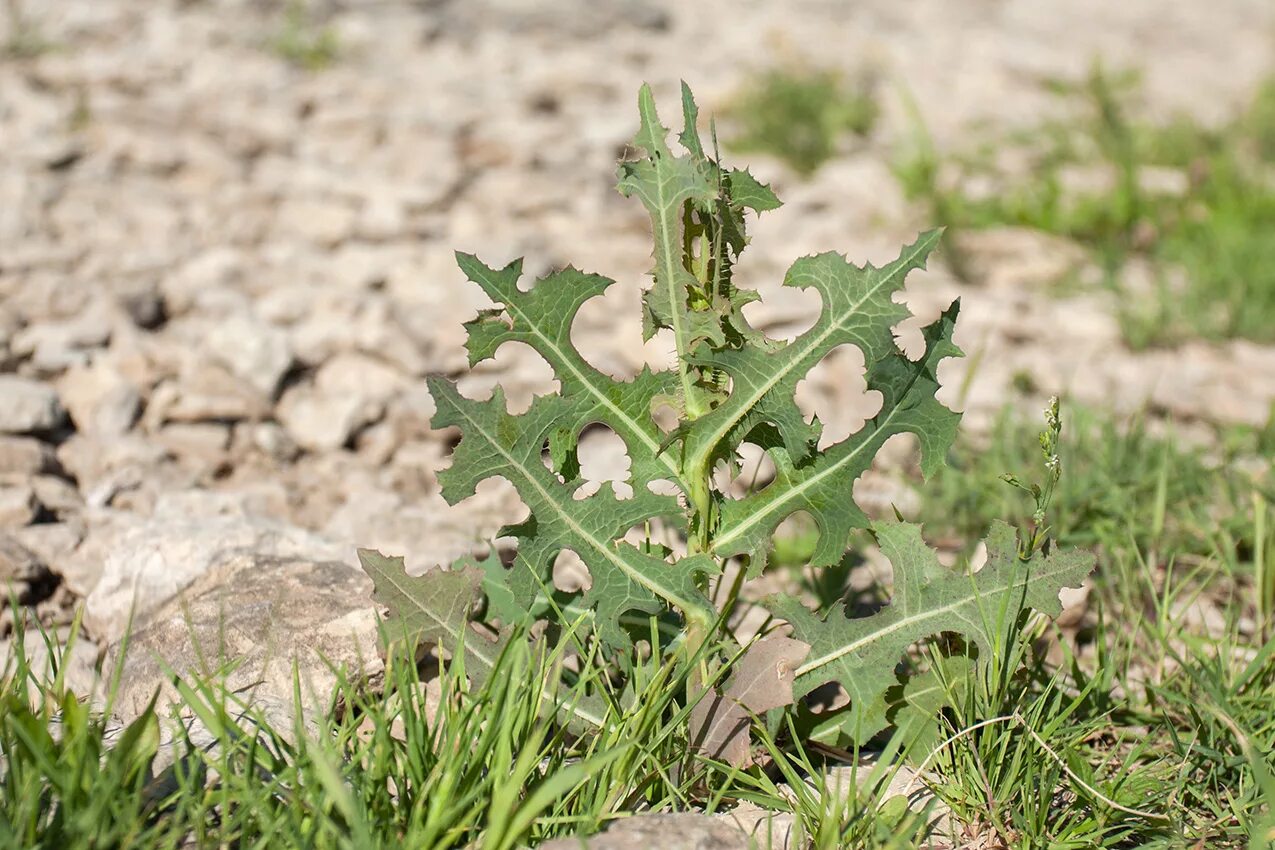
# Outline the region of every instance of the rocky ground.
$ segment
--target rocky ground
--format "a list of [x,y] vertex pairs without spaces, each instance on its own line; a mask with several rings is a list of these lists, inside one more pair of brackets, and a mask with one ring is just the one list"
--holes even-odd
[[[462,325],[485,301],[453,265],[452,250],[472,251],[494,266],[523,255],[532,274],[569,263],[622,282],[585,310],[573,336],[597,366],[621,376],[669,356],[658,340],[642,344],[636,306],[650,251],[642,209],[614,192],[614,164],[636,127],[635,90],[646,79],[672,119],[678,78],[694,85],[706,113],[722,105],[748,72],[793,56],[882,79],[884,118],[868,142],[803,181],[778,161],[756,156],[748,163],[788,204],[762,220],[740,278],[770,299],[754,317],[774,334],[791,336],[813,321],[813,299],[778,287],[784,267],[799,254],[834,248],[857,260],[884,261],[928,222],[904,197],[888,165],[909,124],[897,90],[913,94],[939,144],[952,146],[973,125],[1024,125],[1052,107],[1041,80],[1082,76],[1095,56],[1144,70],[1150,108],[1222,121],[1275,66],[1275,7],[1266,0],[1219,2],[1008,0],[772,4],[718,0],[694,4],[609,0],[542,5],[512,0],[337,1],[311,9],[335,35],[336,55],[324,69],[306,70],[283,57],[284,4],[243,0],[30,0],[0,18],[0,43],[19,44],[0,63],[0,575],[45,623],[63,629],[82,602],[89,640],[78,645],[71,674],[85,685],[134,617],[138,644],[193,666],[188,621],[252,660],[239,672],[281,705],[291,698],[286,657],[297,648],[376,663],[369,584],[353,566],[356,545],[402,554],[419,570],[464,554],[522,511],[511,490],[491,481],[470,503],[448,508],[434,482],[454,435],[432,431],[425,374],[465,375]],[[1132,409],[1146,403],[1183,421],[1264,423],[1275,395],[1275,350],[1239,342],[1132,354],[1123,347],[1111,305],[1096,294],[1055,300],[1049,285],[1084,259],[1073,246],[1018,231],[983,233],[968,246],[981,284],[961,285],[940,261],[909,281],[910,304],[923,321],[960,294],[964,308],[958,340],[973,357],[944,375],[972,430],[986,427],[1018,372],[1032,374],[1039,392]],[[801,390],[835,437],[856,426],[858,363],[849,355],[826,362]],[[512,348],[461,381],[471,395],[502,383],[516,407],[552,387],[546,365]],[[124,710],[145,698],[161,674],[141,663],[129,677]],[[603,449],[585,472],[604,479],[624,471]]]

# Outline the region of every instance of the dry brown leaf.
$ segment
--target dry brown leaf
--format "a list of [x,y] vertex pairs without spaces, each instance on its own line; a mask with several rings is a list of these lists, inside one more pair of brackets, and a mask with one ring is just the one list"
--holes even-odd
[[788,637],[772,636],[753,643],[739,661],[725,693],[715,692],[705,695],[691,711],[692,741],[701,752],[735,766],[746,766],[751,763],[749,740],[750,713],[756,714],[792,703],[795,671],[811,649],[808,644]]

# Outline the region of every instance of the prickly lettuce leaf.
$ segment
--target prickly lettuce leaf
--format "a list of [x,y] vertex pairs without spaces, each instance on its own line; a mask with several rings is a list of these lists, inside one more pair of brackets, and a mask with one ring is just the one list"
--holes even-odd
[[1062,612],[1058,594],[1065,587],[1078,587],[1094,566],[1094,555],[1084,552],[1035,553],[1029,561],[1019,559],[1016,531],[1005,523],[994,522],[987,539],[988,560],[981,570],[971,575],[941,566],[934,551],[923,541],[919,525],[896,523],[873,523],[872,531],[895,572],[891,603],[872,616],[849,618],[843,605],[837,605],[825,618],[809,611],[797,600],[786,597],[771,598],[768,608],[792,625],[794,637],[811,645],[810,654],[797,670],[794,693],[797,698],[828,682],[841,684],[851,701],[835,718],[824,719],[816,737],[835,743],[864,742],[887,726],[887,691],[898,683],[895,671],[911,645],[943,633],[959,634],[989,657],[1028,608],[1051,616]]
[[[723,167],[716,160],[716,138],[701,138],[695,101],[683,86],[681,132],[672,140],[645,85],[638,96],[639,127],[617,176],[619,191],[641,202],[651,217],[654,262],[643,304],[643,332],[670,331],[677,363],[664,373],[645,369],[630,381],[615,380],[593,367],[571,342],[571,328],[582,306],[614,284],[610,279],[567,267],[526,285],[520,261],[495,269],[469,254],[457,254],[461,269],[496,305],[466,324],[471,366],[492,357],[508,341],[527,344],[549,363],[561,391],[536,399],[525,413],[510,414],[499,389],[486,401],[467,399],[450,380],[435,378],[428,384],[437,409],[432,425],[461,431],[450,467],[437,476],[444,500],[456,505],[490,477],[508,480],[530,512],[525,520],[500,532],[518,543],[512,568],[493,558],[457,577],[405,581],[382,563],[364,561],[392,615],[421,639],[443,641],[461,598],[486,596],[486,617],[502,624],[524,617],[583,623],[622,657],[632,646],[632,626],[677,612],[700,640],[719,618],[707,594],[709,581],[732,557],[747,561],[752,575],[761,570],[776,526],[799,510],[811,515],[820,534],[811,564],[830,565],[841,559],[853,530],[871,525],[853,500],[853,486],[891,435],[911,432],[919,441],[926,476],[941,463],[954,438],[960,416],[937,401],[939,364],[962,354],[953,341],[957,303],[924,330],[924,350],[913,360],[897,346],[893,330],[911,314],[897,299],[911,272],[924,268],[940,237],[937,231],[922,234],[891,263],[859,266],[832,252],[797,259],[783,283],[818,292],[823,305],[812,329],[790,342],[771,340],[748,323],[743,311],[758,295],[734,285],[734,270],[747,244],[747,215],[777,208],[777,197],[747,172]],[[827,740],[864,740],[886,724],[888,691],[909,645],[943,632],[957,632],[988,649],[997,629],[1027,608],[1054,613],[1060,587],[1077,585],[1093,564],[1086,556],[1056,553],[1019,562],[1012,529],[996,525],[989,539],[990,563],[973,577],[943,569],[914,526],[878,523],[872,529],[896,568],[895,600],[872,618],[848,619],[842,608],[820,618],[792,599],[772,599],[770,610],[793,625],[793,639],[813,648],[794,673],[796,697],[833,680],[847,689],[852,703],[817,731]],[[882,409],[855,434],[820,451],[820,423],[803,415],[795,400],[795,388],[829,352],[851,344],[863,353],[868,389],[881,395]],[[630,461],[632,497],[620,498],[611,485],[581,499],[578,442],[585,427],[601,423],[622,438]],[[776,464],[774,480],[739,500],[713,489],[711,473],[719,462],[734,463],[744,441],[760,445]],[[707,742],[734,761],[747,756],[738,728],[750,708],[752,678],[737,679],[721,710],[697,718]],[[569,548],[585,562],[591,582],[575,595],[553,590],[552,571],[558,555]],[[681,558],[649,541],[633,546],[625,537],[653,519],[690,534]],[[787,700],[786,654],[761,657]],[[670,434],[657,425],[652,409],[670,403],[682,419]],[[679,495],[661,495],[649,486],[662,479],[675,483]],[[448,593],[427,586],[432,581],[450,583]]]
[[453,569],[432,571],[420,576],[407,575],[403,557],[387,557],[371,549],[359,549],[357,554],[363,568],[374,582],[373,598],[390,611],[385,624],[385,638],[392,644],[404,642],[413,648],[419,645],[437,645],[451,652],[464,643],[467,674],[477,683],[484,681],[490,674],[507,638],[504,634],[494,641],[472,630],[470,613],[477,601],[483,573],[470,564],[458,563]]
[[[777,525],[796,511],[807,511],[821,533],[811,560],[813,566],[833,565],[842,557],[853,529],[867,527],[868,519],[850,498],[855,480],[871,466],[874,456],[889,437],[906,431],[916,435],[922,447],[922,468],[927,474],[941,463],[954,438],[959,417],[936,400],[938,366],[942,359],[962,354],[952,341],[959,304],[955,303],[924,331],[925,353],[916,361],[909,360],[892,342],[887,325],[878,355],[868,359],[867,386],[882,395],[882,408],[860,431],[814,455],[813,428],[805,432],[792,398],[796,376],[779,377],[780,365],[768,377],[761,360],[747,373],[737,372],[735,396],[744,391],[761,398],[776,394],[769,403],[779,405],[778,397],[787,398],[788,416],[764,416],[755,409],[743,414],[743,421],[753,421],[751,437],[768,450],[777,465],[774,482],[744,499],[724,501],[713,549],[719,556],[750,555],[755,575],[763,563],[769,541]],[[694,442],[710,419],[715,430],[725,433],[729,419],[716,417],[717,412],[730,409],[728,404],[694,424],[687,439]],[[784,350],[768,359],[785,364]],[[773,432],[759,425],[778,427],[780,436],[767,438]],[[790,429],[787,438],[781,433],[785,425]],[[796,455],[791,449],[794,444],[801,449]],[[804,336],[792,344],[799,347]]]
[[569,268],[539,279],[528,293],[518,287],[523,262],[519,259],[500,269],[489,268],[473,255],[457,253],[458,262],[463,272],[500,306],[483,312],[465,325],[468,335],[467,347],[471,366],[490,358],[507,342],[522,342],[531,347],[550,365],[561,386],[561,398],[568,403],[557,408],[562,417],[551,433],[550,449],[560,454],[554,461],[571,472],[569,453],[585,425],[603,423],[623,439],[632,462],[631,473],[635,485],[644,488],[651,480],[668,479],[680,484],[674,456],[658,452],[664,437],[650,414],[654,399],[674,393],[673,373],[653,373],[646,369],[630,382],[618,381],[598,371],[576,350],[570,338],[571,328],[580,307],[591,298],[602,295],[615,281]]
[[[420,576],[407,575],[402,557],[387,557],[373,550],[359,549],[358,556],[363,568],[374,581],[373,599],[390,610],[385,623],[385,637],[392,645],[403,641],[413,648],[420,645],[438,646],[450,653],[463,652],[465,674],[476,687],[485,682],[499,666],[501,654],[508,650],[516,632],[511,623],[526,624],[528,618],[524,616],[509,622],[492,638],[473,627],[472,611],[482,596],[484,570],[496,557],[479,564],[465,557],[448,569],[432,570]],[[557,682],[544,682],[544,695],[548,703],[556,705],[561,721],[574,728],[599,727],[605,722],[606,703],[598,696],[577,694],[567,701],[558,698]]]
[[509,480],[531,512],[527,520],[500,533],[517,538],[519,555],[529,569],[509,572],[509,587],[514,599],[528,611],[543,588],[552,586],[553,561],[565,548],[574,551],[588,567],[592,585],[582,593],[581,604],[595,611],[597,633],[609,645],[622,648],[631,642],[619,623],[622,615],[634,610],[656,615],[672,605],[683,611],[712,612],[712,606],[699,588],[698,576],[715,572],[715,562],[705,554],[672,564],[621,540],[630,528],[651,518],[681,514],[682,508],[675,497],[656,494],[644,487],[635,489],[632,498],[621,500],[610,485],[584,500],[575,500],[576,485],[564,482],[543,463],[542,452],[551,432],[572,415],[573,400],[563,396],[538,397],[525,414],[508,414],[503,393],[498,388],[488,401],[473,401],[462,396],[451,382],[436,377],[428,383],[437,407],[434,427],[458,426],[463,436],[454,452],[452,466],[438,475],[442,496],[453,504],[473,495],[479,483],[494,476]]

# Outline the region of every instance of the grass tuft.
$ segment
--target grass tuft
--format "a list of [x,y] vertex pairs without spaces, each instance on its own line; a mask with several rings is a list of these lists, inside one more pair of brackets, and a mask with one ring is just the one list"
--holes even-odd
[[824,163],[839,153],[844,140],[853,137],[865,137],[873,130],[879,111],[871,86],[867,81],[849,81],[833,70],[798,68],[774,68],[757,73],[741,86],[725,115],[739,126],[728,145],[732,150],[744,153],[765,153],[782,159],[801,175],[808,177]]
[[307,71],[316,72],[329,67],[337,61],[341,53],[341,47],[335,28],[319,23],[304,0],[290,0],[284,12],[282,24],[272,41],[272,50],[290,64]]
[[[1072,117],[1048,122],[967,155],[940,155],[918,119],[914,150],[896,164],[896,172],[909,196],[926,200],[935,218],[956,231],[1021,226],[1072,239],[1088,248],[1118,300],[1118,314],[1127,341],[1134,348],[1174,344],[1186,338],[1275,340],[1275,243],[1266,236],[1275,226],[1275,80],[1262,87],[1249,107],[1225,127],[1204,128],[1183,117],[1157,124],[1136,117],[1136,74],[1112,74],[1097,65],[1082,85],[1054,85]],[[1127,265],[1134,258],[1150,265],[1150,280],[1131,279]],[[1006,150],[1028,165],[1011,171],[1004,168]],[[956,271],[968,275],[968,263],[956,258]]]

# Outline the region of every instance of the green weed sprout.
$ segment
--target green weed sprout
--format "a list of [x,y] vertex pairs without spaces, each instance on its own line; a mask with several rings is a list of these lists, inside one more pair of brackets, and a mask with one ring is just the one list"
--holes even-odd
[[[528,519],[499,533],[517,542],[517,555],[508,567],[497,555],[412,577],[399,559],[364,550],[359,553],[396,635],[462,652],[470,676],[482,681],[520,622],[543,620],[560,627],[585,615],[601,658],[625,670],[635,650],[634,622],[673,621],[677,635],[666,648],[697,668],[697,681],[710,682],[726,660],[709,649],[724,644],[733,591],[720,611],[709,589],[733,562],[747,579],[762,573],[777,525],[800,511],[808,514],[819,531],[810,566],[827,568],[841,560],[855,531],[868,528],[895,569],[893,603],[870,617],[851,618],[843,603],[818,616],[796,598],[777,594],[763,603],[774,618],[789,623],[791,636],[767,635],[744,651],[720,694],[691,717],[703,749],[736,763],[748,762],[748,717],[794,702],[822,685],[838,684],[850,703],[810,724],[811,738],[839,745],[862,742],[887,728],[897,667],[912,645],[942,633],[961,634],[969,644],[991,648],[1001,627],[1027,608],[1056,615],[1060,588],[1079,585],[1094,565],[1088,554],[1034,551],[1021,559],[1014,528],[995,522],[988,535],[988,563],[974,575],[943,567],[915,524],[871,521],[852,499],[853,485],[890,436],[915,434],[926,477],[943,463],[961,417],[935,399],[940,362],[962,354],[952,340],[959,305],[954,303],[924,330],[924,351],[912,360],[897,346],[892,329],[911,314],[895,300],[911,270],[923,268],[941,233],[924,232],[890,264],[860,266],[833,252],[800,258],[787,270],[784,285],[817,291],[823,303],[814,326],[791,342],[770,339],[750,324],[743,309],[760,296],[735,285],[732,275],[748,243],[748,219],[781,205],[776,195],[744,170],[725,167],[705,152],[694,97],[683,85],[680,152],[673,151],[648,86],[639,93],[640,126],[631,146],[640,154],[619,164],[618,190],[643,204],[652,222],[654,265],[641,309],[645,338],[667,331],[677,354],[675,367],[620,381],[597,370],[573,344],[570,329],[580,307],[615,282],[568,266],[521,289],[522,261],[493,269],[471,254],[457,254],[460,269],[497,304],[466,324],[470,366],[490,358],[508,341],[529,345],[551,366],[561,391],[536,398],[526,413],[510,414],[499,388],[486,402],[467,399],[448,378],[430,379],[437,428],[457,427],[462,435],[449,468],[439,473],[442,496],[455,505],[490,477],[506,478],[530,510]],[[868,390],[881,394],[882,407],[856,434],[820,450],[821,424],[804,416],[793,397],[798,384],[825,356],[843,344],[856,345],[864,355]],[[585,428],[607,427],[623,440],[630,460],[632,495],[623,499],[611,485],[583,499],[577,443]],[[761,447],[775,463],[774,480],[741,498],[731,498],[714,482],[716,469],[738,473],[744,443]],[[577,554],[591,573],[588,587],[569,595],[553,589],[552,566],[565,549]],[[657,545],[641,532],[654,520],[674,529],[685,548]],[[588,728],[596,709],[578,702],[571,722]],[[663,406],[677,411],[677,427],[662,429],[654,413]]]

